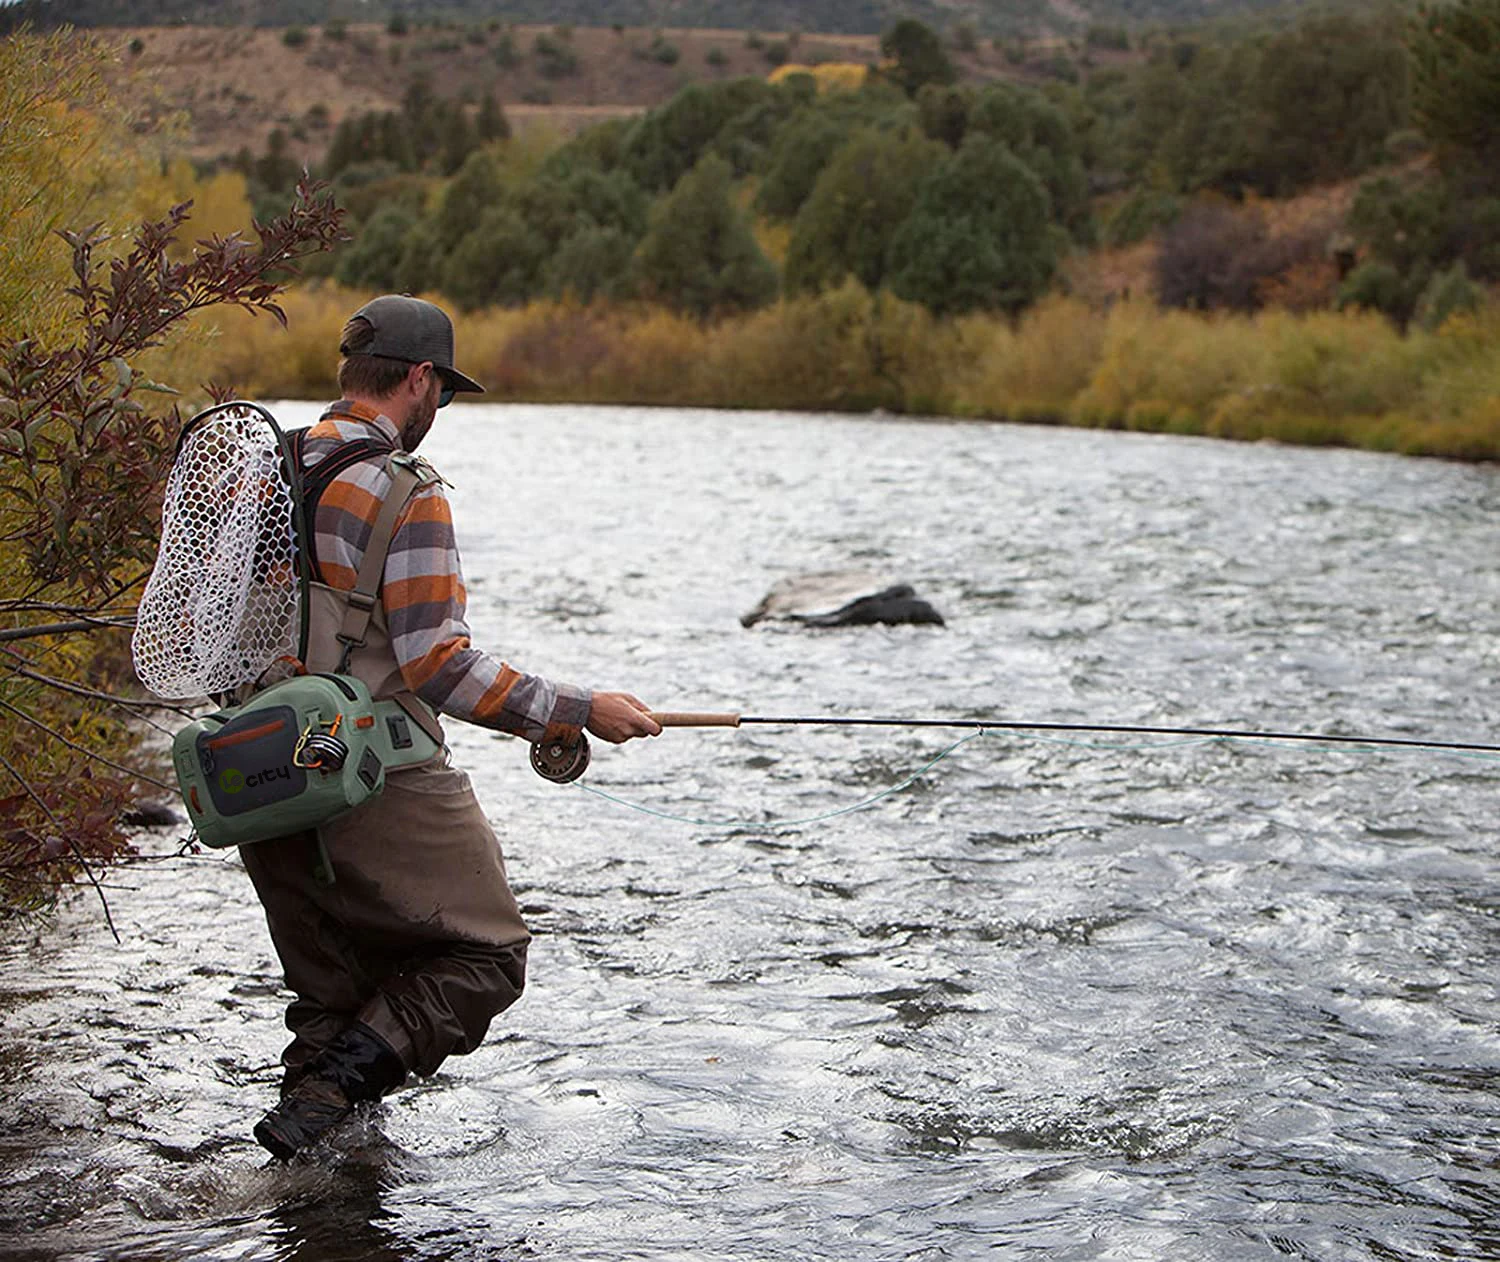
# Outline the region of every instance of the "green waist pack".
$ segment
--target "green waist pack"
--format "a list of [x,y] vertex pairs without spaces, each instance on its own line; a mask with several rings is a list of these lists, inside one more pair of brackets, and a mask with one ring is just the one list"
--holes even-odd
[[264,840],[313,828],[347,812],[382,790],[387,771],[428,761],[442,748],[396,701],[374,701],[363,681],[348,675],[312,674],[297,676],[267,688],[245,704],[198,719],[175,735],[173,760],[179,787],[199,840],[217,849]]

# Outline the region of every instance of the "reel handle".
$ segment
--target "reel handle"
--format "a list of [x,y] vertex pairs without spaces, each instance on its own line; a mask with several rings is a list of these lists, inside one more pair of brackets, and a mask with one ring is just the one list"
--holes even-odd
[[651,717],[662,727],[739,727],[741,722],[741,716],[736,713],[676,712],[652,712]]

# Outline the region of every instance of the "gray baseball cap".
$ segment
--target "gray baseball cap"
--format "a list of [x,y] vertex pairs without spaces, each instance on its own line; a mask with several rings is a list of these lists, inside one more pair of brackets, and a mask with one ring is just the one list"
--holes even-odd
[[453,366],[454,334],[451,320],[442,309],[431,303],[406,295],[384,295],[366,304],[353,314],[368,321],[374,329],[374,339],[369,345],[361,348],[362,353],[417,363],[431,362],[446,386],[458,392],[485,392],[482,386]]

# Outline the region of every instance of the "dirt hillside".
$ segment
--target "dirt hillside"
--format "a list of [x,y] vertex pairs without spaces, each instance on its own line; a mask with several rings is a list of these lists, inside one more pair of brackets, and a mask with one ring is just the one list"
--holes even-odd
[[[260,152],[274,127],[288,133],[295,157],[316,161],[342,118],[368,110],[395,108],[411,79],[425,72],[440,95],[477,99],[492,90],[516,130],[543,123],[569,134],[603,118],[631,114],[661,103],[686,84],[770,73],[780,61],[874,63],[879,57],[876,37],[679,29],[506,27],[495,25],[443,29],[422,28],[394,36],[382,25],[351,25],[339,35],[315,27],[298,30],[195,27],[104,29],[92,33],[119,49],[118,83],[150,117],[178,116],[193,156],[208,158],[231,154],[245,144]],[[984,46],[955,59],[966,79],[981,81],[1013,69],[995,49]]]

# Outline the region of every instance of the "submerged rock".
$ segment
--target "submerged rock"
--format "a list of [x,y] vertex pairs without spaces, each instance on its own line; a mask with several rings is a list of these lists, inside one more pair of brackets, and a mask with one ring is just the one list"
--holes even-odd
[[158,801],[141,800],[121,814],[121,822],[127,826],[160,827],[172,826],[184,822],[182,816],[167,803]]
[[912,585],[892,582],[886,577],[854,571],[830,571],[790,577],[775,584],[754,609],[741,616],[741,624],[747,628],[765,620],[781,620],[814,627],[904,623],[944,625],[944,619],[930,603],[916,595]]

